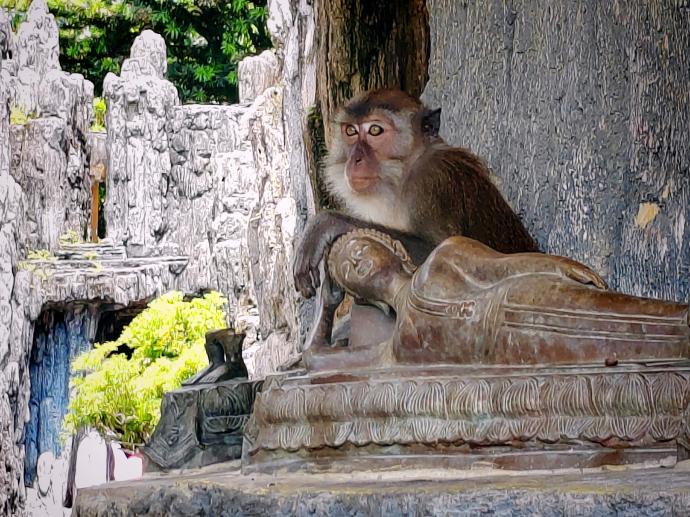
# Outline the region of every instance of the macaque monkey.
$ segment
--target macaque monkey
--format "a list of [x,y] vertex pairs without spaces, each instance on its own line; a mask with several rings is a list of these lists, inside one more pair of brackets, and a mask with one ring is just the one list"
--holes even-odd
[[[293,270],[296,289],[306,298],[312,297],[321,283],[319,265],[331,244],[340,236],[356,228],[373,228],[385,232],[403,243],[416,264],[420,264],[437,245],[449,237],[459,235],[475,239],[502,253],[531,252],[538,251],[536,243],[490,179],[487,168],[479,158],[466,149],[448,146],[439,136],[440,110],[429,110],[417,99],[399,90],[385,89],[363,93],[351,100],[336,114],[324,173],[326,187],[340,202],[344,212],[321,211],[310,219],[297,252]],[[334,311],[342,299],[342,292],[331,284],[326,272],[321,292],[321,315],[313,332],[320,333],[329,343]]]

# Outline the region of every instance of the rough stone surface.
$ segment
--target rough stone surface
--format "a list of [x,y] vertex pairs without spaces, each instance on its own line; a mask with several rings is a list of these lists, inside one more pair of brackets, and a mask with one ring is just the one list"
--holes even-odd
[[[143,255],[165,250],[186,255],[190,259],[180,284],[189,292],[213,288],[228,295],[231,307],[246,307],[256,302],[260,322],[259,339],[249,352],[248,364],[255,377],[273,371],[282,364],[295,359],[310,319],[309,306],[302,306],[291,283],[292,244],[308,213],[313,211],[304,142],[304,111],[314,101],[313,58],[310,50],[313,37],[313,14],[307,2],[295,2],[287,12],[291,18],[284,19],[289,36],[281,52],[285,63],[281,70],[279,60],[269,51],[241,66],[242,84],[253,85],[246,98],[254,98],[251,105],[224,106],[178,105],[175,95],[164,93],[175,89],[162,76],[144,75],[145,68],[122,67],[129,70],[120,77],[109,75],[104,86],[108,103],[108,143],[110,151],[106,213],[108,237],[124,242],[130,254]],[[263,85],[276,83],[277,77],[282,84],[262,92]],[[153,34],[143,34],[138,38],[155,41]],[[152,109],[150,99],[160,99]]]
[[14,47],[14,35],[11,28],[11,24],[9,14],[4,10],[0,8],[0,61],[10,58]]
[[11,515],[21,509],[23,502],[23,492],[20,487],[23,470],[23,455],[16,442],[23,426],[22,415],[16,408],[20,385],[17,359],[21,356],[10,348],[10,335],[12,324],[12,293],[14,285],[13,267],[17,256],[16,232],[20,191],[18,186],[10,174],[10,155],[9,92],[7,87],[9,80],[9,74],[5,68],[7,54],[12,35],[6,15],[0,9],[0,92],[0,215],[0,287],[0,514]]
[[161,75],[161,66],[153,65],[160,62],[160,55],[146,59],[141,56],[143,49],[150,48],[162,54],[165,61],[165,46],[160,36],[145,30],[134,42],[130,58],[123,63],[121,78],[109,72],[104,81],[103,90],[107,105],[106,125],[109,153],[107,193],[105,213],[108,237],[125,244],[130,252],[142,255],[149,253],[162,239],[166,232],[165,209],[165,198],[171,166],[166,122],[173,107],[180,103],[175,87]]
[[24,472],[24,483],[28,486],[26,508],[28,515],[69,515],[69,510],[62,507],[64,493],[67,482],[71,448],[61,442],[62,420],[67,410],[69,399],[69,385],[72,375],[70,364],[77,354],[90,349],[93,342],[98,321],[98,312],[92,307],[81,305],[67,310],[48,310],[43,312],[36,323],[34,342],[29,360],[30,388],[29,409],[31,417],[25,428],[24,445],[25,449]]
[[[168,81],[132,70],[122,77],[109,75],[104,85],[109,108],[107,122],[110,153],[106,213],[108,237],[126,244],[129,254],[142,255],[172,250],[190,257],[181,284],[188,293],[204,289],[218,289],[229,297],[231,311],[256,301],[261,322],[261,353],[254,354],[255,375],[274,370],[276,366],[297,353],[302,325],[294,311],[298,299],[292,285],[290,269],[293,237],[297,223],[295,198],[304,197],[306,190],[298,168],[290,169],[285,135],[303,127],[301,112],[292,115],[292,127],[285,117],[282,88],[271,88],[257,96],[252,104],[231,106],[179,105],[172,85]],[[262,84],[266,77],[264,66],[243,65],[244,83]],[[273,76],[278,72],[278,64],[274,55],[268,52]],[[153,110],[149,99],[161,99]],[[139,38],[153,40],[154,36],[142,34]],[[269,58],[263,54],[259,59],[263,63]]]
[[276,48],[284,48],[292,24],[293,14],[293,8],[294,0],[268,0],[268,13],[267,26],[273,43]]
[[[293,235],[300,235],[308,216],[314,213],[315,207],[309,172],[316,165],[311,162],[308,149],[305,143],[308,139],[305,112],[314,105],[316,97],[315,15],[312,2],[308,0],[291,0],[287,2],[279,0],[271,3],[270,17],[274,16],[274,8],[280,11],[281,24],[275,26],[275,30],[285,34],[284,42],[282,46],[283,60],[282,82],[284,86],[282,94],[285,147],[288,158],[287,169],[289,173],[289,180],[286,184],[286,193],[294,202],[297,217]],[[291,336],[292,343],[285,340],[287,346],[283,347],[277,342],[266,349],[270,353],[280,350],[298,349],[303,342],[312,320],[313,302],[300,299],[297,303],[299,336]],[[294,292],[291,273],[288,269],[282,279],[290,293]],[[291,265],[292,255],[288,254],[289,260]]]
[[[150,258],[126,258],[124,247],[106,241],[98,244],[67,245],[57,250],[53,259],[19,261],[12,296],[13,317],[11,342],[17,386],[9,391],[17,425],[17,454],[22,472],[19,482],[26,485],[26,510],[39,512],[54,500],[61,501],[70,451],[61,447],[59,440],[62,419],[67,409],[71,359],[79,352],[89,348],[94,341],[99,321],[104,312],[142,304],[159,295],[179,287],[180,274],[187,262],[187,257],[169,256]],[[40,493],[34,482],[38,457],[47,452],[54,454],[55,462],[49,466],[52,488],[47,494]],[[19,494],[23,495],[23,489],[17,488]]]
[[15,79],[10,85],[13,95],[11,100],[13,104],[20,107],[27,113],[34,114],[39,111],[39,95],[38,90],[43,80],[51,71],[60,71],[58,37],[58,29],[53,15],[48,12],[47,6],[44,0],[34,0],[29,7],[26,19],[18,29],[15,42],[15,53],[14,57],[16,69]]
[[85,229],[90,202],[90,181],[88,177],[88,152],[87,135],[92,117],[93,85],[78,74],[69,74],[61,71],[58,59],[58,40],[57,25],[43,0],[36,0],[30,5],[26,21],[21,24],[13,44],[13,58],[3,62],[3,83],[9,91],[9,104],[29,117],[26,124],[12,126],[9,137],[11,152],[10,173],[21,189],[21,206],[24,216],[19,218],[19,250],[25,254],[27,249],[54,248],[58,245],[59,236],[70,230],[82,235]]
[[17,60],[20,68],[27,68],[36,73],[38,77],[44,77],[49,70],[60,70],[58,31],[54,18],[48,11],[47,5],[44,0],[33,0],[28,10],[26,21],[19,26],[16,38]]
[[277,88],[270,88],[256,99],[256,107],[249,119],[249,133],[256,165],[258,199],[250,214],[247,238],[247,246],[253,283],[253,290],[260,317],[260,331],[265,343],[254,357],[254,374],[263,375],[273,371],[299,353],[299,324],[296,309],[298,302],[297,294],[292,286],[291,273],[294,234],[296,227],[296,203],[291,194],[291,176],[287,170],[288,159],[283,132],[275,131],[282,125],[283,91]]
[[255,182],[255,171],[247,137],[246,113],[250,108],[237,106],[184,105],[173,109],[166,124],[169,137],[171,168],[168,175],[165,196],[161,202],[165,205],[165,233],[162,237],[162,243],[172,243],[191,259],[185,275],[190,280],[190,288],[199,287],[218,289],[229,297],[231,311],[240,304],[248,304],[249,276],[246,253],[246,229],[251,208],[256,203]]
[[[0,104],[0,408],[0,510],[11,515],[44,509],[60,499],[58,482],[47,495],[32,487],[24,491],[24,436],[29,436],[29,473],[39,457],[55,456],[53,435],[64,400],[50,402],[34,393],[34,417],[43,411],[45,423],[30,421],[30,360],[34,342],[92,342],[93,328],[103,312],[139,305],[173,288],[191,294],[216,288],[230,299],[230,315],[237,329],[247,332],[247,366],[256,377],[294,360],[310,320],[309,305],[300,305],[291,281],[292,242],[313,207],[306,168],[308,161],[304,143],[305,111],[314,101],[312,44],[314,29],[312,6],[307,0],[275,3],[281,14],[275,28],[285,35],[279,51],[243,66],[243,77],[254,103],[235,106],[180,106],[175,88],[165,78],[166,60],[164,39],[147,30],[136,41],[119,77],[110,73],[103,86],[107,102],[107,164],[100,158],[89,164],[92,140],[88,135],[93,87],[80,76],[61,72],[57,58],[57,26],[41,0],[32,5],[26,29],[14,38],[5,11],[0,19],[1,80]],[[81,239],[86,235],[91,179],[101,175],[89,166],[106,165],[108,190],[105,210],[108,239],[99,245],[64,246],[59,236],[73,229]],[[75,326],[73,335],[59,325],[35,333],[35,323],[51,313],[65,323],[89,313],[89,322]],[[66,360],[61,350],[58,388],[34,366],[36,390],[64,389]],[[10,127],[8,106],[18,106],[30,117],[26,126]],[[57,260],[25,261],[29,249],[50,248]],[[52,465],[52,476],[60,476],[60,454]]]
[[125,61],[122,66],[121,75],[122,79],[136,79],[143,76],[152,76],[158,79],[164,79],[167,72],[167,56],[166,45],[162,37],[158,34],[150,30],[144,30],[135,40],[130,51],[130,58]]
[[582,1],[530,2],[521,0],[476,2],[428,0],[431,32],[430,76],[423,98],[429,105],[442,107],[441,135],[451,144],[467,146],[488,161],[496,182],[545,251],[571,257],[588,264],[607,279],[612,288],[630,293],[686,302],[690,286],[687,264],[690,260],[690,185],[687,127],[690,120],[690,91],[679,86],[687,83],[690,66],[690,19],[685,3],[659,0],[629,3],[619,1],[596,3]]
[[32,417],[25,429],[25,482],[31,486],[35,478],[39,455],[49,451],[57,457],[62,449],[60,439],[61,422],[67,410],[69,399],[70,363],[78,354],[91,348],[91,342],[95,336],[96,315],[81,307],[74,311],[66,314],[60,311],[46,311],[37,323],[29,366],[31,382],[31,392],[29,407]]
[[[60,235],[71,229],[81,234],[86,224],[89,190],[86,136],[91,117],[93,86],[79,75],[63,73],[59,67],[57,26],[44,1],[38,0],[32,4],[16,36],[11,33],[7,12],[0,17],[0,157],[0,477],[0,512],[10,515],[22,514],[26,498],[23,486],[25,425],[29,414],[29,358],[33,337],[33,325],[29,322],[21,299],[24,294],[14,275],[20,259],[31,249],[57,247]],[[21,111],[29,118],[24,126],[9,126],[9,106]]]
[[330,515],[461,515],[559,516],[563,515],[684,516],[690,512],[690,472],[671,469],[655,469],[613,472],[570,473],[566,474],[540,473],[519,476],[479,470],[466,472],[412,471],[400,474],[361,474],[355,479],[350,475],[304,475],[242,476],[236,471],[209,471],[199,473],[146,479],[136,482],[114,484],[79,490],[73,515],[78,517],[150,515],[155,516],[212,515]]
[[250,56],[242,60],[238,66],[238,78],[240,102],[245,103],[252,102],[261,94],[270,87],[277,85],[280,79],[280,63],[276,55],[275,51],[267,50],[256,56]]
[[164,394],[161,405],[161,418],[149,441],[141,451],[148,459],[147,463],[151,470],[168,470],[178,468],[189,469],[240,458],[242,452],[243,432],[252,410],[257,391],[261,390],[263,380],[248,381],[245,370],[243,377],[222,381],[188,385]]
[[[21,189],[23,210],[26,215],[20,221],[21,250],[25,255],[29,250],[54,249],[58,246],[60,236],[72,230],[82,237],[86,228],[90,206],[90,181],[86,160],[86,133],[81,131],[89,123],[87,118],[81,119],[78,126],[56,115],[29,120],[24,126],[13,125],[10,134],[10,144],[12,151],[11,174]],[[92,90],[79,98],[78,103],[91,103]]]

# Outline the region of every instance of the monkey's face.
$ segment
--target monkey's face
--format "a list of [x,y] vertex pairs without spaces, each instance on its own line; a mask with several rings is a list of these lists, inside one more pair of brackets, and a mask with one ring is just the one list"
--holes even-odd
[[332,157],[344,164],[344,174],[347,185],[354,194],[371,194],[386,188],[395,186],[399,182],[402,171],[402,162],[410,153],[413,139],[410,124],[411,114],[395,114],[382,110],[374,110],[372,113],[360,118],[344,118],[339,121],[338,143],[332,151]]
[[354,192],[362,194],[372,191],[380,180],[381,170],[381,165],[391,157],[393,147],[398,133],[395,126],[386,116],[374,116],[357,121],[341,123],[341,134],[346,150],[345,174],[349,186]]
[[417,158],[422,155],[427,142],[422,124],[425,108],[419,100],[401,91],[386,89],[362,93],[346,103],[336,114],[330,135],[327,164],[323,170],[326,187],[339,201],[342,209],[354,217],[404,231],[409,227],[409,209],[400,204],[400,191],[406,180],[406,173]]

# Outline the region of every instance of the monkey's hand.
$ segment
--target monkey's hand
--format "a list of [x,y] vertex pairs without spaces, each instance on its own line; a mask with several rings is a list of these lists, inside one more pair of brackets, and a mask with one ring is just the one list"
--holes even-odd
[[326,246],[321,241],[321,239],[309,239],[305,236],[297,250],[293,264],[293,277],[296,290],[305,298],[311,298],[316,294],[316,290],[320,285],[320,277],[319,264],[325,254]]
[[583,284],[591,284],[600,289],[607,289],[607,284],[598,274],[586,266],[570,259],[562,257],[554,257],[558,259],[558,268],[565,276]]
[[293,276],[296,289],[306,298],[311,298],[316,294],[316,290],[321,284],[319,265],[332,243],[340,236],[354,228],[353,224],[348,224],[346,218],[337,213],[327,212],[320,212],[311,218],[306,225],[303,237],[296,251],[293,267]]

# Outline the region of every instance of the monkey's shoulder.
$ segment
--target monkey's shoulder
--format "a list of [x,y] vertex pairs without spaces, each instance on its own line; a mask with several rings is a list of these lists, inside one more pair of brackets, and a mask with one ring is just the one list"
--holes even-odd
[[429,147],[421,157],[414,164],[412,173],[427,176],[435,173],[448,179],[474,177],[482,179],[488,179],[488,170],[483,160],[466,148],[450,146],[444,143],[439,143]]

